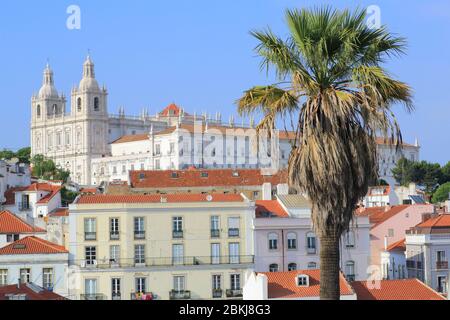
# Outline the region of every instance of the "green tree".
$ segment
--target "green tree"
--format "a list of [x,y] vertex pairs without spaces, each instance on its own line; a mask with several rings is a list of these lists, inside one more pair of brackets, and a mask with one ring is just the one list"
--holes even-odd
[[15,155],[19,160],[21,163],[25,163],[29,164],[31,159],[31,149],[30,147],[26,147],[18,150]]
[[408,110],[412,110],[411,91],[408,85],[392,78],[381,65],[387,57],[403,53],[405,41],[390,34],[385,27],[370,29],[366,23],[366,14],[363,9],[354,12],[333,10],[329,7],[310,10],[287,10],[286,16],[289,33],[288,39],[282,39],[269,30],[251,32],[259,43],[256,49],[257,54],[262,57],[262,68],[267,69],[274,67],[279,81],[274,85],[251,87],[238,101],[238,109],[241,115],[260,112],[264,115],[257,128],[259,134],[263,128],[272,132],[278,117],[296,122],[296,139],[289,160],[289,184],[308,195],[312,204],[312,218],[315,230],[320,240],[320,299],[340,299],[339,282],[340,261],[339,244],[341,237],[349,228],[357,203],[367,193],[369,184],[374,183],[378,177],[376,139],[376,134],[401,142],[401,133],[391,107],[395,103],[403,103]]
[[412,182],[425,187],[425,192],[430,195],[431,195],[438,185],[443,182],[444,175],[442,169],[439,164],[435,163],[430,163],[426,161],[416,162],[410,161],[404,158],[401,158],[393,169],[392,171],[393,175],[397,182],[404,186],[408,186]]
[[49,180],[62,180],[65,184],[70,176],[70,172],[56,166],[53,160],[46,158],[41,155],[35,155],[31,160],[33,175],[39,178]]
[[1,152],[0,150],[0,159],[4,159],[9,160],[15,157],[15,153],[13,151],[5,149],[4,148]]
[[450,187],[450,181],[439,186],[435,192],[432,197],[432,203],[437,203],[442,202],[449,199]]

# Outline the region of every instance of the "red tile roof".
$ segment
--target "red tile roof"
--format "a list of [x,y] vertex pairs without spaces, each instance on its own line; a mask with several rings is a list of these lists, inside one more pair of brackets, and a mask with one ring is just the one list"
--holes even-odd
[[[316,297],[320,297],[320,270],[296,270],[298,271],[284,272],[270,272],[260,273],[267,276],[268,280],[268,299],[284,299]],[[351,287],[342,274],[340,274],[340,287],[341,295],[353,295],[354,293]],[[303,274],[309,276],[309,287],[299,287],[296,282],[297,276]]]
[[[391,139],[385,139],[381,137],[377,137],[376,139],[376,143],[379,145],[388,145],[392,146],[396,145],[396,141],[395,141]],[[405,144],[404,142],[399,145],[406,147],[414,147],[414,145],[406,143]]]
[[[382,195],[384,196],[389,195],[390,191],[390,186],[378,186],[374,187],[370,187],[368,192],[368,196],[378,196]],[[376,194],[375,191],[379,191],[381,188],[383,192],[381,194],[377,192]]]
[[131,188],[166,188],[199,187],[215,187],[260,186],[267,182],[276,185],[282,183],[287,183],[287,170],[280,171],[274,175],[263,175],[261,169],[210,169],[212,170],[190,169],[192,170],[140,171],[131,171],[130,176]]
[[62,217],[69,216],[69,209],[67,208],[59,208],[54,210],[47,215],[50,217]]
[[16,283],[15,285],[11,285],[0,287],[0,300],[9,300],[8,295],[26,295],[26,300],[67,300],[67,299],[53,292],[44,289],[40,287],[38,287],[41,291],[37,291],[28,284],[20,284],[19,287]]
[[149,134],[137,134],[135,135],[127,135],[123,136],[116,140],[111,143],[112,144],[117,144],[133,142],[147,140],[149,140]]
[[5,199],[4,205],[14,205],[15,203],[15,192],[17,191],[21,191],[25,188],[21,187],[13,187],[15,188],[11,188],[5,191],[4,195]]
[[179,203],[202,202],[243,202],[244,198],[240,195],[236,194],[213,194],[209,195],[205,194],[168,194],[166,195],[83,195],[75,202],[78,204],[102,204],[125,203]]
[[[179,116],[181,111],[181,108],[176,105],[177,104],[172,103],[164,109],[158,114],[161,116]],[[184,113],[187,115],[189,114]]]
[[85,193],[96,194],[98,192],[97,188],[82,188],[80,191],[80,193]]
[[19,218],[19,217],[8,211],[0,211],[0,234],[26,234],[43,233],[47,232],[45,230],[37,227],[33,226]]
[[406,250],[405,239],[398,240],[400,241],[395,242],[388,246],[386,251],[404,251]]
[[425,228],[429,228],[450,227],[450,214],[442,214],[427,220],[417,225],[416,227]]
[[357,295],[357,300],[446,300],[445,298],[429,287],[417,279],[402,279],[400,280],[381,280],[380,289],[373,288],[369,288],[367,281],[356,281],[351,283],[352,286]]
[[264,215],[268,213],[275,215],[276,217],[283,218],[289,217],[289,215],[277,200],[259,200],[257,201],[256,202],[256,211],[255,213],[257,218],[263,218],[268,216]]
[[359,216],[368,216],[373,228],[386,221],[392,217],[398,214],[407,208],[412,205],[396,205],[398,206],[375,207],[367,208],[360,210],[356,213]]
[[34,236],[29,236],[14,242],[0,249],[0,255],[11,255],[34,254],[50,254],[69,253],[64,247],[42,239]]

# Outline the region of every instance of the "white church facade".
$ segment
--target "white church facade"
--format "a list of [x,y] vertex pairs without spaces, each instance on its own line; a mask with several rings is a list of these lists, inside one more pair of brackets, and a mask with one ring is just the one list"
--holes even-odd
[[[108,90],[104,87],[100,87],[95,77],[94,64],[89,55],[83,65],[83,76],[78,86],[72,89],[69,110],[65,94],[59,94],[55,86],[53,72],[49,65],[45,68],[42,87],[31,99],[31,143],[32,155],[41,154],[54,160],[57,165],[71,172],[71,179],[81,185],[99,185],[103,182],[119,180],[126,181],[130,170],[159,170],[184,169],[190,166],[209,168],[251,168],[270,167],[276,169],[287,167],[293,134],[281,129],[273,140],[267,145],[256,144],[253,121],[248,125],[233,123],[235,118],[231,117],[229,123],[223,123],[219,112],[213,119],[208,114],[190,115],[173,103],[161,112],[151,116],[144,110],[140,116],[126,116],[122,107],[117,115],[108,114]],[[392,144],[379,141],[380,163],[380,176],[391,183],[393,179],[390,170],[397,160],[403,155],[410,159],[419,160],[419,145],[406,145],[397,152]]]

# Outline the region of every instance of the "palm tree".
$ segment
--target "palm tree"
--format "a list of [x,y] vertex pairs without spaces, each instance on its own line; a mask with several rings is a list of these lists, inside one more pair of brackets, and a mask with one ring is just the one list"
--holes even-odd
[[368,192],[368,186],[378,178],[376,138],[380,136],[393,141],[399,146],[402,140],[400,128],[392,111],[392,105],[402,103],[408,111],[413,111],[411,90],[408,85],[392,78],[381,65],[385,58],[404,54],[405,40],[390,34],[385,26],[377,29],[368,27],[364,10],[340,11],[326,7],[309,10],[287,10],[286,17],[290,34],[284,41],[269,30],[250,32],[259,42],[256,51],[262,58],[261,68],[268,70],[274,66],[279,83],[267,86],[256,86],[245,92],[237,102],[240,115],[258,112],[264,116],[256,129],[274,130],[277,119],[293,120],[296,134],[289,160],[289,185],[309,196],[312,206],[312,218],[315,230],[320,242],[320,255],[321,299],[336,300],[340,298],[339,277],[339,243],[342,235],[349,229],[357,203]]

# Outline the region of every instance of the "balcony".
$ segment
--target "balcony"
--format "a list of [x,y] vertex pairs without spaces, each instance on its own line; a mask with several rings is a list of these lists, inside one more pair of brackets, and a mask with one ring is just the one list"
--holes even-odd
[[85,232],[85,237],[84,237],[86,241],[95,241],[96,239],[96,232]]
[[80,296],[80,300],[106,300],[106,296],[103,294],[81,294]]
[[223,296],[223,290],[221,289],[213,289],[212,292],[212,297],[215,298],[222,298]]
[[131,293],[130,296],[130,300],[153,300],[155,299],[155,295],[151,292],[147,292],[143,293]]
[[145,239],[145,231],[139,231],[135,230],[134,233],[134,239],[137,240],[141,240]]
[[355,281],[356,276],[353,274],[348,274],[344,277],[348,280],[347,281],[351,282]]
[[315,254],[317,253],[317,249],[314,247],[307,247],[306,250],[307,254]]
[[179,257],[168,257],[146,258],[140,258],[136,259],[132,258],[126,259],[110,259],[88,260],[82,260],[77,263],[83,268],[109,269],[116,268],[137,268],[160,267],[192,266],[219,265],[244,264],[254,264],[254,256],[246,256],[242,255],[240,256],[213,256]]
[[170,290],[170,300],[187,300],[191,298],[191,292],[186,290],[182,290],[180,291],[176,290],[172,290],[171,292]]
[[110,231],[110,240],[118,240],[120,239],[120,235],[119,231]]
[[242,298],[243,294],[242,289],[228,289],[227,288],[226,293],[227,298]]
[[444,270],[448,269],[448,261],[437,261],[436,264],[436,269],[440,270]]
[[220,230],[218,229],[212,229],[211,232],[211,238],[219,238],[220,236]]
[[18,210],[21,211],[29,211],[31,208],[30,203],[26,202],[20,202],[16,205],[18,206]]
[[183,231],[181,230],[173,230],[173,239],[182,239],[183,237]]
[[112,300],[122,300],[121,298],[121,294],[119,293],[113,293],[112,296]]
[[232,228],[228,229],[228,236],[231,237],[239,237],[239,235],[240,233],[238,228]]

